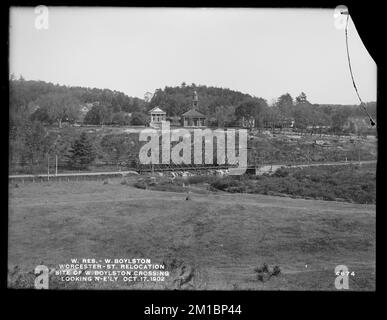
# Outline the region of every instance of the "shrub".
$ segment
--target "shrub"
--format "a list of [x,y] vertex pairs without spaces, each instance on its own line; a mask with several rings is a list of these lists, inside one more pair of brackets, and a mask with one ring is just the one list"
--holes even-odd
[[274,266],[273,270],[271,274],[273,275],[271,276],[276,276],[280,274],[281,272],[280,267],[276,265],[277,266]]
[[262,266],[258,267],[254,269],[254,272],[256,272],[257,280],[261,281],[262,282],[269,280],[272,276],[278,276],[281,272],[281,270],[279,266],[277,264],[271,271],[269,267],[266,263],[263,263]]
[[259,267],[258,267],[253,270],[257,273],[261,273],[268,272],[269,270],[268,265],[265,263],[264,263]]
[[135,112],[132,114],[131,123],[133,125],[146,125],[149,121],[148,116],[145,114],[141,112]]
[[191,184],[207,183],[211,183],[214,179],[214,177],[210,176],[203,176],[200,175],[196,176],[191,176],[187,177],[184,179],[186,183]]
[[274,174],[273,175],[273,176],[278,177],[287,177],[289,174],[289,170],[285,168],[278,168],[280,169],[276,170]]
[[321,197],[325,200],[331,201],[335,201],[336,200],[336,196],[334,194],[330,193],[327,193],[325,194]]
[[219,178],[217,179],[211,183],[211,186],[217,189],[225,191],[229,185],[229,182],[224,178]]
[[147,187],[147,183],[146,185],[145,181],[141,180],[139,182],[138,180],[135,184],[134,182],[134,187],[142,189],[146,189]]

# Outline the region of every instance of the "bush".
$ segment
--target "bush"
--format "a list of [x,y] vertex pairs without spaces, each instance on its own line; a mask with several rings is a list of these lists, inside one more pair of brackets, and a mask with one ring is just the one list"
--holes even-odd
[[329,193],[327,194],[323,194],[322,198],[325,200],[331,201],[335,201],[336,199],[336,198],[333,194]]
[[273,175],[273,176],[278,177],[287,177],[289,174],[289,170],[285,168],[278,168],[280,169],[276,170],[274,174]]
[[275,195],[287,195],[335,201],[338,197],[344,199],[358,203],[375,203],[376,193],[376,186],[375,165],[369,166],[361,166],[357,168],[348,166],[324,166],[304,168],[284,168],[280,169],[273,175],[230,177],[220,177],[210,183],[212,188],[229,192],[240,192]]
[[226,189],[229,185],[229,183],[222,178],[219,178],[217,179],[211,183],[211,185],[213,188],[225,191]]
[[269,270],[269,268],[267,264],[265,263],[264,263],[259,267],[258,267],[253,270],[257,273],[268,272]]
[[148,116],[145,114],[141,112],[135,112],[132,114],[131,123],[133,125],[147,125],[149,123]]
[[243,185],[247,183],[248,180],[244,181],[238,181],[236,177],[220,177],[211,183],[211,185],[213,188],[225,191],[229,191],[226,189],[230,188],[230,190],[236,190],[236,188],[243,188]]
[[203,176],[200,175],[196,176],[192,176],[186,177],[183,181],[188,184],[192,184],[207,183],[211,183],[214,179],[214,177],[210,176]]
[[257,275],[257,280],[264,282],[268,280],[273,276],[278,276],[281,272],[280,267],[276,265],[271,271],[269,267],[266,263],[263,263],[262,266],[255,268],[254,271]]
[[276,276],[280,274],[281,272],[280,267],[276,265],[277,266],[274,266],[272,273],[273,276]]
[[134,187],[141,189],[146,189],[147,187],[147,183],[146,185],[145,181],[141,180],[139,182],[138,180],[135,184],[134,182]]

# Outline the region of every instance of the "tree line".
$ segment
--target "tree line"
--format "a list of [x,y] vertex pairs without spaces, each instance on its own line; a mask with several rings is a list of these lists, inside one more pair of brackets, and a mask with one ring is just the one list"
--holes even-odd
[[[81,106],[88,103],[93,105],[82,120],[86,123],[92,124],[145,125],[148,121],[147,112],[157,105],[166,111],[168,117],[180,116],[192,106],[192,92],[197,91],[199,98],[199,111],[206,115],[208,126],[222,127],[241,126],[264,128],[280,128],[288,125],[291,120],[296,130],[306,130],[310,128],[325,127],[333,133],[355,132],[356,128],[345,126],[349,118],[353,117],[367,120],[358,105],[322,105],[309,103],[306,93],[301,92],[295,99],[287,92],[270,104],[264,99],[228,89],[212,87],[182,84],[176,87],[168,87],[156,90],[154,94],[147,93],[143,99],[130,97],[123,93],[106,89],[61,86],[41,81],[28,81],[21,78],[16,80],[11,77],[9,91],[9,120],[10,162],[35,163],[45,161],[47,154],[59,154],[61,159],[67,159],[70,164],[76,167],[81,166],[102,152],[94,154],[85,146],[90,142],[87,137],[75,137],[73,127],[63,128],[55,132],[49,125],[60,127],[63,122],[74,122],[78,119]],[[123,147],[134,147],[126,145],[124,137],[109,137],[103,141],[93,144],[113,155],[119,153]],[[367,107],[372,116],[376,119],[376,102],[369,102]],[[79,153],[76,149],[86,149],[86,154],[83,160],[79,160],[83,151]],[[114,149],[109,149],[109,145],[114,145]]]
[[[194,90],[198,93],[199,99],[198,111],[207,116],[207,126],[239,126],[243,123],[248,126],[259,127],[281,127],[293,121],[294,127],[301,130],[311,127],[330,127],[334,132],[342,130],[349,117],[362,117],[365,113],[356,105],[327,105],[313,104],[308,101],[306,94],[302,92],[294,99],[288,92],[282,95],[269,105],[265,99],[225,88],[182,83],[180,86],[172,87],[167,86],[163,89],[158,89],[152,94],[148,92],[143,99],[130,97],[121,92],[104,89],[62,86],[42,81],[27,81],[22,78],[17,80],[10,78],[10,116],[11,126],[27,119],[33,121],[39,121],[44,124],[56,124],[60,127],[64,121],[72,123],[80,121],[86,124],[99,125],[109,124],[120,125],[145,125],[148,121],[148,111],[157,106],[166,111],[168,117],[179,117],[192,107],[192,99]],[[372,116],[376,118],[376,102],[371,102],[366,105]],[[88,104],[88,112],[82,116],[81,107]]]
[[62,122],[66,121],[72,123],[76,122],[81,117],[81,107],[87,104],[92,105],[90,115],[86,115],[89,122],[97,121],[99,124],[104,122],[111,123],[115,114],[115,121],[121,123],[126,120],[124,116],[129,113],[142,113],[145,109],[145,100],[135,97],[130,97],[121,92],[104,89],[68,86],[49,83],[43,81],[25,80],[21,77],[16,80],[12,75],[9,84],[9,95],[10,117],[11,125],[27,119],[36,120],[46,124],[56,124],[60,127]]
[[[157,89],[149,99],[147,111],[156,106],[161,107],[170,116],[180,116],[192,107],[192,95],[195,90],[198,94],[199,98],[198,110],[207,116],[207,125],[221,127],[244,125],[248,127],[267,128],[280,128],[288,126],[292,123],[294,128],[301,131],[310,128],[324,128],[330,132],[341,133],[345,131],[355,132],[359,129],[350,126],[345,129],[349,119],[354,118],[363,119],[366,127],[368,119],[358,105],[335,105],[313,104],[309,102],[306,94],[302,92],[294,98],[288,93],[283,94],[270,104],[265,99],[225,88],[219,88],[193,84],[189,85],[183,82],[180,86]],[[376,102],[368,102],[366,106],[371,115],[376,118]]]

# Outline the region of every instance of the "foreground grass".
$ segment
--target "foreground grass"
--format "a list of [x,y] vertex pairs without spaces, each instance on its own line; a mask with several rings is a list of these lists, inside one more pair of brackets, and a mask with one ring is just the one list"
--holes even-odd
[[[190,201],[185,201],[185,195],[180,193],[143,190],[122,184],[120,180],[112,180],[107,184],[97,181],[28,184],[10,189],[8,270],[18,269],[21,274],[30,272],[40,263],[55,267],[60,263],[67,263],[73,258],[149,258],[156,263],[175,260],[195,269],[192,285],[186,289],[245,290],[334,290],[334,267],[340,264],[346,265],[357,274],[350,278],[350,290],[375,290],[375,206],[345,203],[295,199],[260,195],[220,193],[193,194]],[[66,285],[59,283],[53,284],[52,288],[125,289],[173,289],[173,282],[168,280],[164,283],[131,284],[125,283],[77,283]],[[257,281],[254,269],[264,262],[281,267],[281,274],[265,282]],[[33,279],[23,282],[11,277],[9,287],[31,287]]]

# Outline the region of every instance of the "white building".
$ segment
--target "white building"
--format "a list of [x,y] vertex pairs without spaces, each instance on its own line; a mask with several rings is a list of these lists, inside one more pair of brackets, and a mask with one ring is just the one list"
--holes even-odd
[[150,126],[159,127],[163,121],[166,121],[166,112],[161,109],[162,108],[156,107],[149,111],[150,117]]

